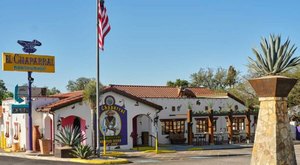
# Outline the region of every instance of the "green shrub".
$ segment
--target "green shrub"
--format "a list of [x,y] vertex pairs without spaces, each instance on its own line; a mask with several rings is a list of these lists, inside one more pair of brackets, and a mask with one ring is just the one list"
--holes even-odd
[[74,127],[69,125],[64,127],[63,127],[59,130],[55,140],[63,146],[69,146],[74,147],[80,145],[80,143],[84,141],[86,138],[81,132],[81,131],[78,127]]
[[86,145],[79,145],[77,146],[76,146],[72,152],[72,155],[78,158],[85,159],[87,159],[93,155],[93,151],[90,146]]

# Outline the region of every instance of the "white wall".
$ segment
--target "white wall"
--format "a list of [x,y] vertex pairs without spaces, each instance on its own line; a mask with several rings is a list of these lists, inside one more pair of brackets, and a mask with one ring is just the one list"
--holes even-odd
[[[156,113],[156,109],[154,108],[139,102],[139,105],[135,107],[136,101],[113,92],[108,92],[102,95],[101,96],[101,100],[100,105],[104,104],[104,100],[106,96],[110,95],[114,97],[117,105],[121,106],[124,104],[127,111],[127,136],[128,144],[126,145],[120,146],[122,150],[123,149],[128,149],[132,148],[133,144],[133,141],[130,135],[133,131],[133,127],[132,120],[135,116],[142,114],[146,115],[149,114],[149,116],[152,120],[153,119]],[[152,122],[148,124],[149,127],[144,126],[139,128],[141,129],[137,131],[148,130],[146,129],[151,128],[149,134],[155,135],[156,131],[155,127],[153,126],[153,122]],[[142,117],[141,120],[143,119]]]
[[[4,100],[2,104],[5,109],[5,111],[3,114],[4,126],[4,132],[7,132],[6,127],[6,122],[9,122],[9,138],[6,139],[8,147],[9,147],[14,143],[19,142],[20,144],[20,148],[25,150],[29,144],[28,135],[28,115],[26,114],[11,114],[11,105],[14,104],[20,104],[12,100]],[[42,119],[42,113],[38,112],[35,111],[36,108],[42,105],[50,104],[51,103],[58,100],[57,98],[50,98],[41,97],[37,98],[33,98],[32,103],[32,125],[38,125],[40,129],[40,133],[42,133],[43,128]],[[21,131],[20,135],[19,140],[15,140],[13,137],[14,133],[14,123],[19,123]],[[23,101],[25,102],[19,103],[22,104],[26,104],[27,100]]]
[[[240,110],[245,110],[246,107],[242,104],[235,100],[229,97],[225,96],[224,97],[216,98],[144,98],[147,100],[162,106],[163,110],[159,113],[159,119],[186,119],[187,117],[188,107],[190,106],[192,108],[193,112],[205,111],[205,107],[207,106],[208,107],[212,105],[212,109],[215,111],[219,111],[221,106],[221,110],[227,110],[231,107],[233,109],[237,106],[239,111]],[[217,128],[216,132],[219,133],[221,132],[221,128],[226,130],[226,121],[225,116],[219,116],[217,122]],[[161,122],[159,122],[159,133],[158,131],[159,139],[159,143],[163,144],[167,144],[171,142],[169,140],[167,137],[170,135],[162,135],[161,126]],[[193,120],[193,132],[196,133],[196,121],[194,117]],[[185,137],[187,140],[187,123],[186,121],[185,128]],[[171,110],[174,105],[175,107],[175,111]],[[200,101],[200,105],[196,103]]]
[[[53,119],[54,125],[54,131],[56,135],[58,130],[57,126],[58,122],[58,121],[61,117],[65,118],[69,116],[76,116],[86,121],[86,128],[87,126],[86,133],[86,144],[92,146],[92,136],[91,117],[91,110],[89,106],[84,102],[79,102],[62,108],[58,110],[54,111],[54,121]],[[44,117],[46,117],[45,115]]]
[[[193,111],[205,111],[205,107],[212,103],[214,111],[218,111],[220,108],[224,109],[228,108],[228,105],[232,105],[232,109],[236,104],[239,110],[244,110],[246,107],[232,98],[225,97],[221,98],[146,98],[146,100],[162,106],[163,110],[159,114],[159,119],[179,119],[186,119],[187,115],[188,106],[191,106]],[[106,96],[110,95],[115,98],[115,103],[120,106],[124,105],[127,112],[127,138],[128,144],[121,146],[121,149],[130,149],[133,145],[133,141],[130,135],[133,131],[132,119],[138,115],[142,116],[137,118],[138,127],[137,131],[140,137],[142,132],[147,131],[152,135],[156,136],[156,128],[154,127],[153,120],[157,111],[156,109],[140,102],[138,106],[136,106],[136,101],[113,92],[108,92],[100,96],[101,98],[100,105],[104,104],[104,100]],[[53,133],[57,132],[57,122],[60,117],[77,116],[85,120],[87,127],[86,133],[87,139],[87,144],[91,145],[92,141],[91,134],[92,136],[91,121],[91,114],[89,106],[83,102],[77,103],[60,109],[54,112],[54,117],[48,113],[42,113],[34,111],[36,108],[53,102],[59,100],[56,98],[37,98],[33,100],[33,109],[32,113],[33,119],[33,125],[39,125],[41,129],[41,132],[47,136],[46,132],[50,131],[45,129],[44,119],[48,116],[53,120],[54,127]],[[28,118],[26,114],[11,114],[11,105],[16,103],[12,100],[6,100],[2,102],[5,112],[3,115],[4,125],[3,127],[5,132],[5,122],[10,121],[10,135],[13,134],[13,122],[20,122],[22,135],[21,146],[22,147],[26,148],[28,134]],[[169,143],[169,139],[165,138],[169,135],[161,135],[161,122],[159,120],[158,125],[158,131],[159,143],[164,144]],[[224,116],[219,116],[217,123],[217,132],[219,132],[223,129],[226,129],[226,120]],[[11,136],[7,140],[7,144],[10,145],[14,142],[12,136]],[[196,133],[196,122],[193,118],[193,132]],[[253,116],[251,116],[251,126],[253,125]],[[175,106],[175,111],[172,111],[172,106]],[[187,132],[185,130],[185,136],[187,139]],[[254,131],[254,127],[251,128],[251,132]],[[187,124],[186,122],[185,129],[187,130]],[[200,101],[200,105],[196,104]],[[149,137],[149,145],[151,139]],[[138,144],[142,143],[139,140]],[[21,104],[26,104],[26,100],[25,102]],[[45,128],[49,129],[50,127]]]

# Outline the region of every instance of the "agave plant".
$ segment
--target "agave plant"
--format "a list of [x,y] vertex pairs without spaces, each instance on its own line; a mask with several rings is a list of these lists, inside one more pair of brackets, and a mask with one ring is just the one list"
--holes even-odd
[[290,48],[290,41],[288,38],[282,45],[281,42],[281,36],[270,35],[269,42],[268,42],[266,38],[262,38],[260,44],[262,51],[262,53],[258,51],[259,50],[253,48],[252,50],[256,57],[256,60],[254,60],[250,57],[248,57],[249,59],[249,63],[248,67],[253,71],[258,74],[262,76],[265,75],[277,75],[287,71],[288,70],[295,66],[299,65],[300,63],[300,57],[296,57],[292,58],[292,57],[295,52],[297,48],[293,44]]
[[87,138],[83,135],[78,127],[74,127],[70,125],[68,125],[66,126],[61,128],[56,136],[56,138],[55,140],[63,146],[68,146],[72,147],[80,145],[80,143],[86,139]]
[[90,146],[86,145],[79,145],[75,147],[73,151],[72,149],[72,155],[78,158],[85,159],[87,159],[93,155],[93,151]]

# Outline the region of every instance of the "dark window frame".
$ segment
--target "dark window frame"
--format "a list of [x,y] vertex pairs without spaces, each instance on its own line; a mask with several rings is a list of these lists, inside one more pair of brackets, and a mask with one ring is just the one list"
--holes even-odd
[[186,119],[165,119],[161,120],[161,131],[162,135],[167,135],[171,133],[184,133],[185,131],[185,123]]

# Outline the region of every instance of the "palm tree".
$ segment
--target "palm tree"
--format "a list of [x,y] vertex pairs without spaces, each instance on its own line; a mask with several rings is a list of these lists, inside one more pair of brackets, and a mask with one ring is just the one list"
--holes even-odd
[[269,38],[269,43],[266,38],[262,38],[260,44],[262,51],[262,53],[258,51],[259,50],[253,48],[252,50],[256,57],[256,60],[254,60],[250,57],[248,57],[249,59],[249,63],[248,67],[255,73],[257,73],[261,76],[266,75],[277,75],[287,71],[288,70],[295,66],[300,64],[300,57],[296,57],[292,58],[293,55],[297,48],[293,44],[290,48],[290,41],[288,38],[281,46],[281,36],[279,35],[276,36],[271,34]]
[[[92,134],[92,141],[94,152],[96,152],[97,141],[95,140],[97,139],[96,134],[96,127],[95,123],[96,119],[96,84],[97,84],[95,80],[93,79],[86,85],[84,90],[83,93],[84,101],[87,102],[91,109],[91,128],[93,129]],[[100,83],[99,86],[100,89],[104,86]]]

